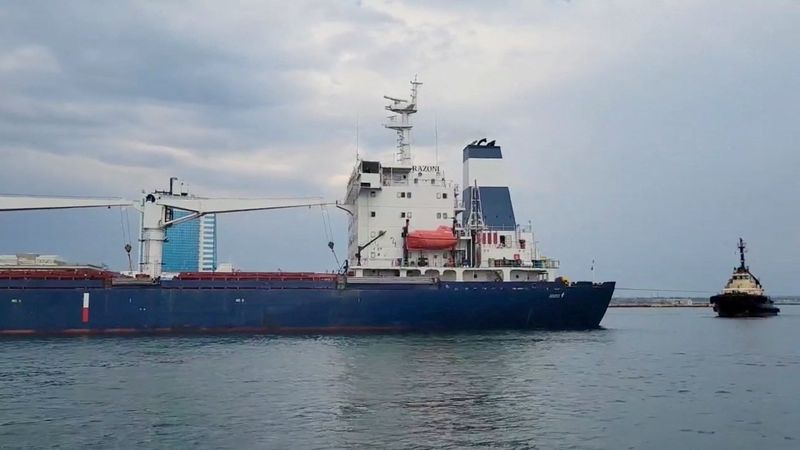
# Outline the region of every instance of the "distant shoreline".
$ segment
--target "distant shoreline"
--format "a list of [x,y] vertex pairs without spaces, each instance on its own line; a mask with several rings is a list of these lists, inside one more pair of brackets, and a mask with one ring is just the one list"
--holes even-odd
[[[709,303],[680,304],[660,303],[613,303],[609,304],[609,308],[706,308],[711,307]],[[776,302],[775,304],[779,306],[790,305],[800,305],[800,302]]]
[[617,304],[611,303],[608,308],[706,308],[710,306],[708,303],[698,304],[667,304],[645,303],[631,303]]

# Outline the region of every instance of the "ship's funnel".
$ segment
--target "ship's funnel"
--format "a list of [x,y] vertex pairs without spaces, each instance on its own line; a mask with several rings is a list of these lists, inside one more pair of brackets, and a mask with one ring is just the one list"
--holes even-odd
[[463,186],[465,187],[462,199],[472,199],[472,189],[479,189],[481,201],[483,218],[486,226],[512,230],[516,225],[512,202],[506,179],[507,172],[504,165],[501,147],[496,145],[496,141],[492,140],[487,145],[480,145],[488,140],[484,138],[474,143],[467,145],[463,150]]

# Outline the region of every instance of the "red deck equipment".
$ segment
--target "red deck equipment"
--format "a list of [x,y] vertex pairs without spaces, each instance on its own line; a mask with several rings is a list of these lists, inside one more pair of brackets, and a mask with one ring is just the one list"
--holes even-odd
[[441,226],[434,230],[419,230],[411,232],[407,235],[406,245],[409,250],[447,250],[452,249],[456,245],[457,239],[453,234],[452,229],[446,226]]

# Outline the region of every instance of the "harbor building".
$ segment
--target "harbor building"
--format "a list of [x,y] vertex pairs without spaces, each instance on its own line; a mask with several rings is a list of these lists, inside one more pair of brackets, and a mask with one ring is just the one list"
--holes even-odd
[[[163,248],[163,272],[212,272],[216,270],[217,263],[216,222],[216,215],[210,214],[202,217],[185,221],[167,228],[165,235],[166,239]],[[186,216],[189,212],[173,208],[171,216],[175,219]]]

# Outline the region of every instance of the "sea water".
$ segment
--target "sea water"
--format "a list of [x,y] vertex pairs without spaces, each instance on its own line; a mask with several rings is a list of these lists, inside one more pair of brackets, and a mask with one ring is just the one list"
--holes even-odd
[[720,319],[708,308],[611,308],[602,323],[603,329],[587,331],[272,337],[250,336],[0,339],[0,448],[300,448],[528,448],[625,449],[629,448],[720,449],[798,449],[800,440],[800,306],[783,306],[779,317],[755,319]]

